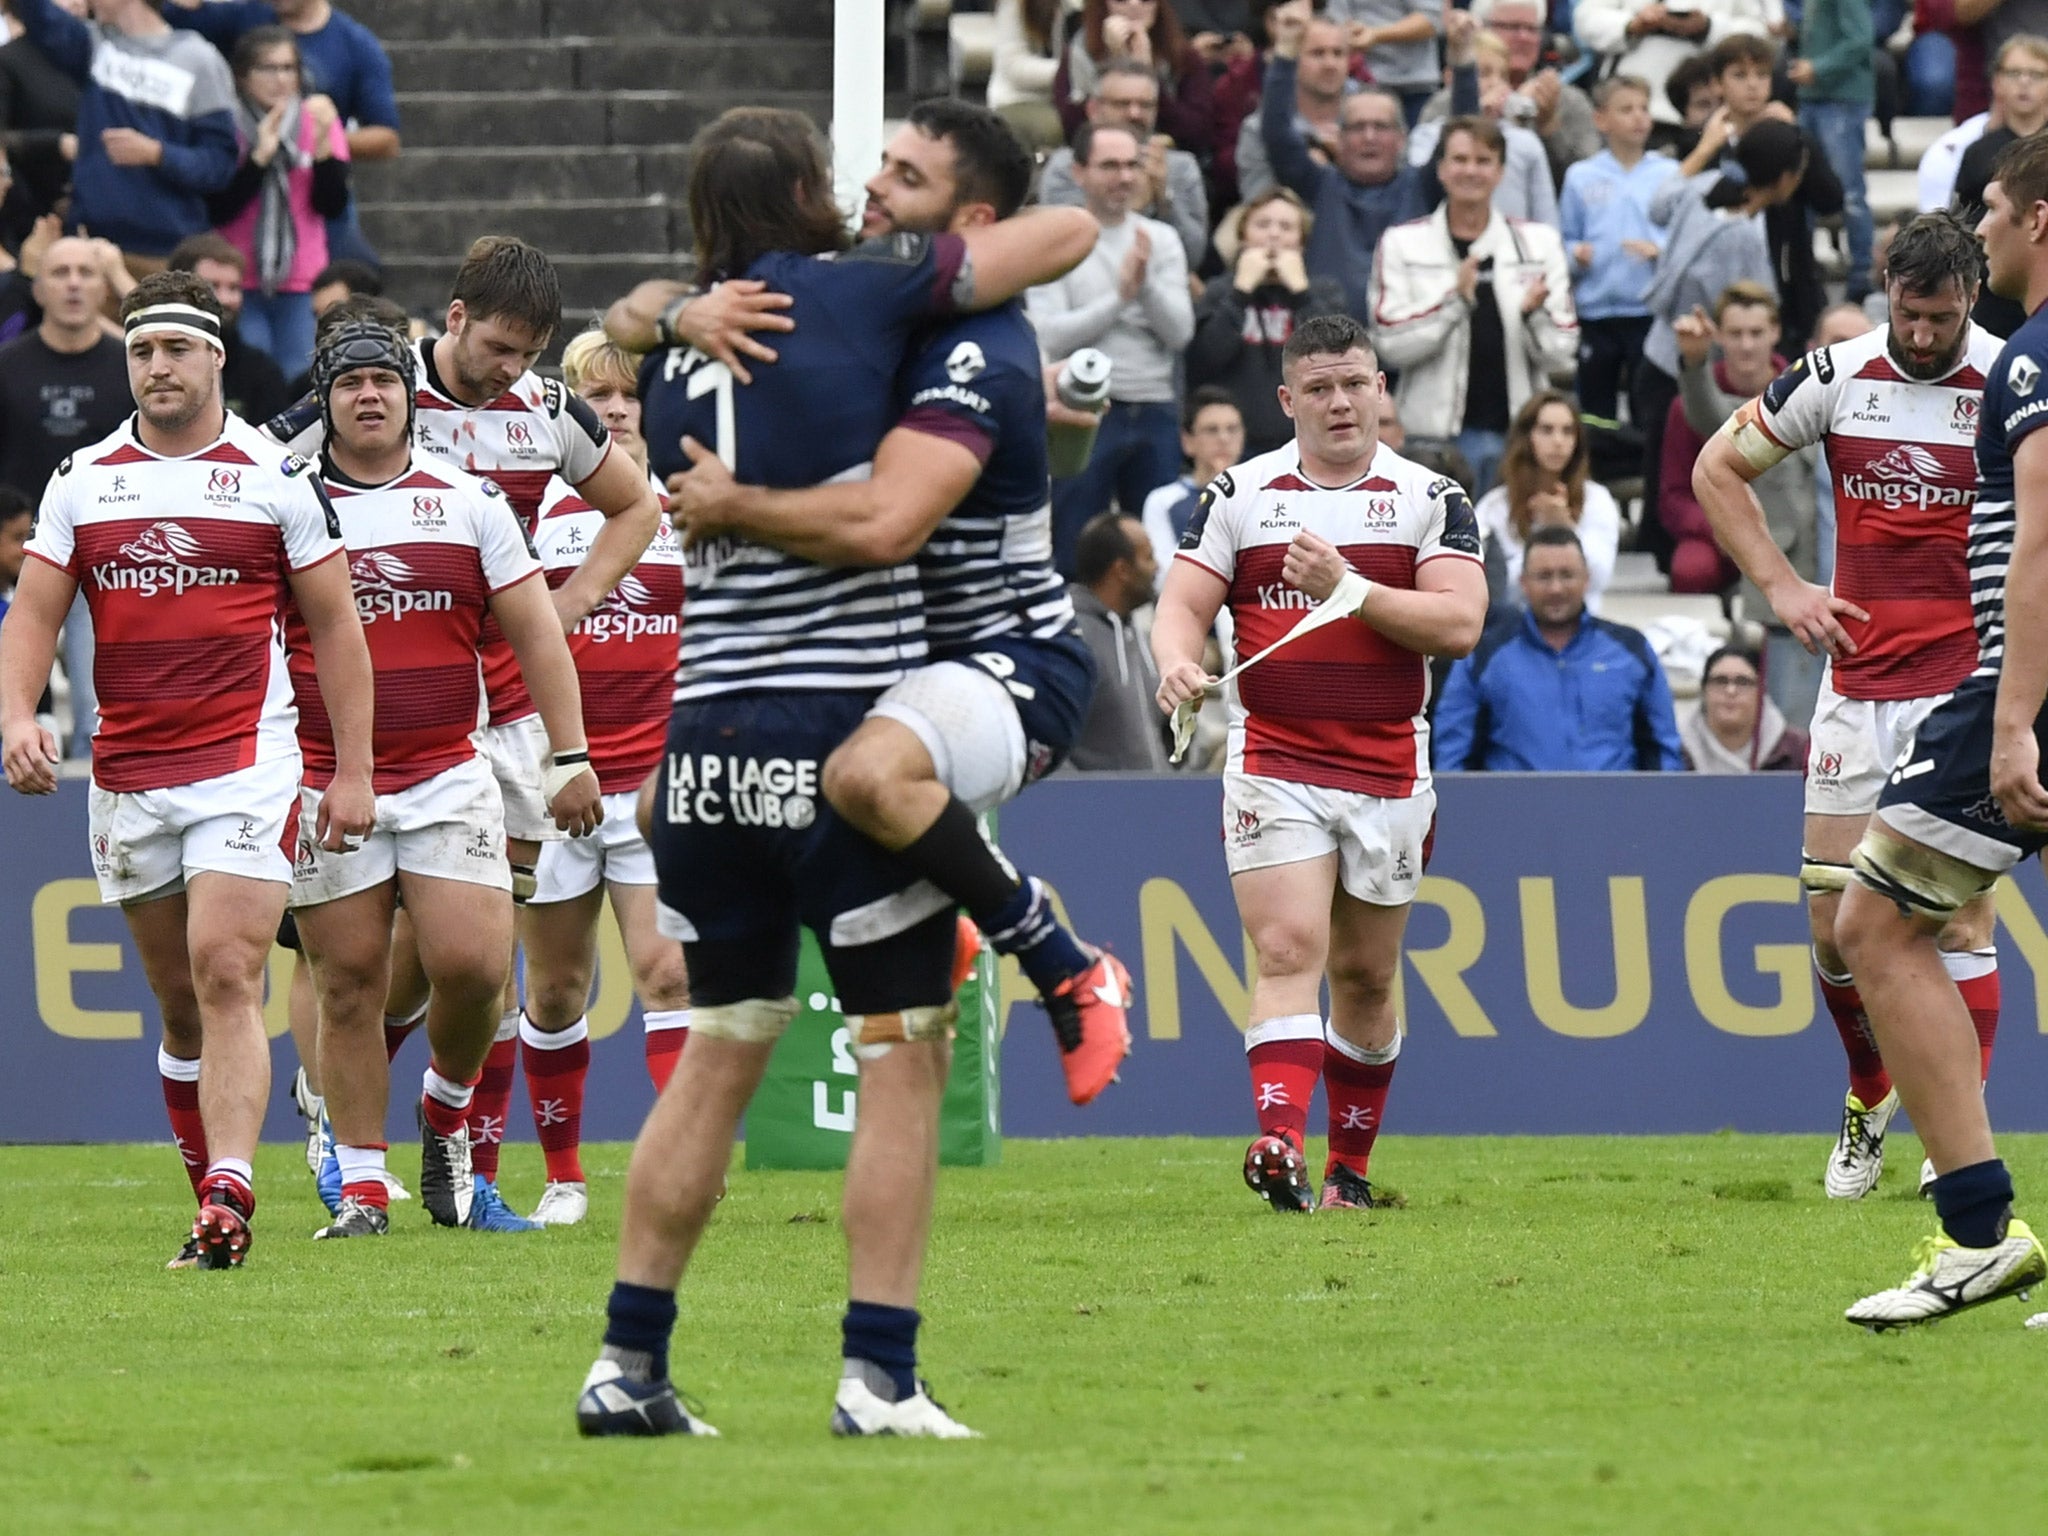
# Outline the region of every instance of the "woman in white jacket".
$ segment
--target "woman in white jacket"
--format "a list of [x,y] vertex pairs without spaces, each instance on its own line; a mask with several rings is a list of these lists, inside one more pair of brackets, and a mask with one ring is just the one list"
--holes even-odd
[[1054,148],[1066,139],[1052,97],[1053,85],[1067,37],[1062,0],[997,0],[994,15],[993,57],[986,95],[987,106],[1004,118],[1030,149]]
[[1445,124],[1437,168],[1446,200],[1430,217],[1389,229],[1380,241],[1371,276],[1371,332],[1380,361],[1401,371],[1396,404],[1408,436],[1456,447],[1475,471],[1474,494],[1483,494],[1494,483],[1510,420],[1531,394],[1553,382],[1568,383],[1574,370],[1579,334],[1561,236],[1553,227],[1507,220],[1492,205],[1506,159],[1500,126],[1481,117],[1462,117]]

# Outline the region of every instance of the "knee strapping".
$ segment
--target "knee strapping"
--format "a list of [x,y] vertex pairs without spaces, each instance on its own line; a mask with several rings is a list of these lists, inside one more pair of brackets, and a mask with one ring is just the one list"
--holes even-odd
[[512,885],[512,894],[515,905],[523,906],[529,903],[537,891],[537,865],[512,862],[510,866]]
[[1907,916],[1925,916],[1944,922],[1963,906],[1994,886],[1997,876],[1940,851],[1903,840],[1878,823],[1870,825],[1851,857],[1858,881],[1894,903]]
[[790,996],[776,999],[749,999],[727,1004],[697,1007],[692,1013],[690,1027],[699,1038],[724,1039],[741,1043],[772,1045],[780,1039],[799,1011],[797,998]]
[[897,1044],[952,1039],[958,1013],[957,1004],[950,1002],[944,1005],[912,1008],[893,1012],[845,1016],[855,1056],[863,1060],[875,1060]]
[[1802,850],[1799,879],[1802,886],[1809,894],[1836,893],[1844,890],[1854,871],[1850,864],[1822,860]]

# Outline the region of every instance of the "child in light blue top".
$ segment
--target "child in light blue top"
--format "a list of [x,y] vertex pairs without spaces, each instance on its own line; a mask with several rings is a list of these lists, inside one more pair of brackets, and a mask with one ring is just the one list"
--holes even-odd
[[1644,294],[1653,278],[1663,236],[1648,213],[1653,195],[1678,169],[1670,159],[1645,153],[1651,125],[1648,85],[1632,76],[1614,76],[1595,89],[1595,122],[1608,148],[1568,169],[1560,202],[1560,226],[1573,279],[1573,297],[1581,322],[1579,394],[1587,416],[1613,420],[1624,379],[1640,354],[1650,321]]

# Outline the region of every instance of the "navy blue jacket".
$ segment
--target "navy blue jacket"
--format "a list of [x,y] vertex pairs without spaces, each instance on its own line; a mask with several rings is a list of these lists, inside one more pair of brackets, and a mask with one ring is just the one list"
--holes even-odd
[[1684,767],[1668,683],[1646,639],[1635,629],[1582,614],[1579,629],[1562,652],[1551,649],[1527,612],[1517,612],[1492,625],[1472,654],[1454,664],[1433,721],[1434,764],[1439,770],[1544,771],[1674,771]]

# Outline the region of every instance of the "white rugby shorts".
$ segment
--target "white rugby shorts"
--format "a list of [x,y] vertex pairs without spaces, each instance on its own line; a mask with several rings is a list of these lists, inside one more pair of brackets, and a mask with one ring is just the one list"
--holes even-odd
[[1380,906],[1405,906],[1413,901],[1433,828],[1436,800],[1433,788],[1405,798],[1385,798],[1228,771],[1224,774],[1223,829],[1227,867],[1232,875],[1338,853],[1340,881],[1345,891],[1362,902]]
[[320,846],[315,835],[318,791],[305,789],[290,905],[293,909],[318,906],[393,880],[398,871],[511,891],[511,872],[505,849],[499,788],[489,764],[478,755],[408,789],[376,796],[374,827],[358,849],[336,852]]
[[191,875],[205,870],[289,885],[301,811],[300,788],[302,760],[296,752],[196,783],[155,790],[116,792],[91,784],[89,796],[89,833],[92,862],[104,904],[125,903],[181,890]]
[[1027,762],[1026,735],[1014,700],[1002,683],[981,667],[946,660],[918,668],[884,693],[868,713],[897,720],[913,732],[931,755],[939,781],[978,814],[1014,798],[1023,785]]
[[1824,671],[1811,724],[1804,807],[1807,814],[1866,817],[1875,810],[1886,779],[1912,745],[1918,729],[1932,711],[1950,696],[1946,693],[1929,697],[1894,701],[1871,701],[1843,698],[1833,687],[1831,666]]
[[639,886],[656,886],[657,880],[652,852],[637,828],[638,790],[603,795],[604,821],[590,836],[549,842],[542,848],[537,868],[537,889],[528,905],[566,902],[609,882]]
[[485,727],[483,733],[485,752],[502,797],[504,831],[507,836],[527,841],[553,841],[567,836],[554,823],[542,794],[543,775],[550,755],[550,743],[538,713],[505,724]]

